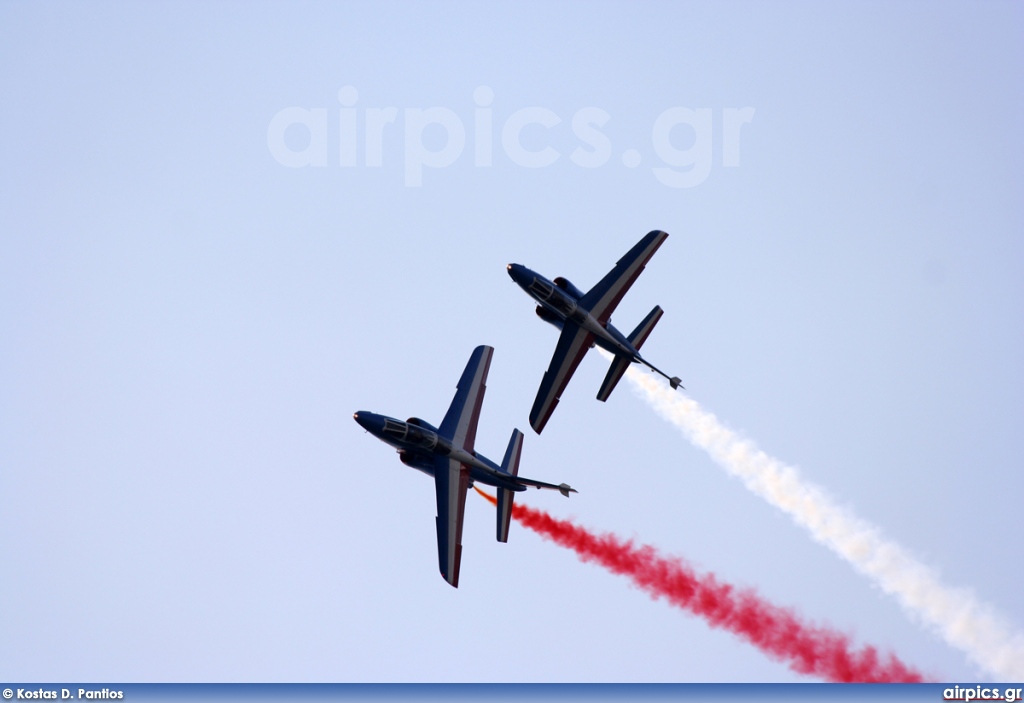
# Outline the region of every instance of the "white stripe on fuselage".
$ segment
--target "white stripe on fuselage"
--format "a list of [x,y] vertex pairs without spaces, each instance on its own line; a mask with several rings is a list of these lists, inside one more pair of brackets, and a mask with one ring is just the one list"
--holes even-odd
[[[578,302],[562,290],[544,279],[546,283],[552,287],[552,293],[547,300],[541,298],[534,293],[529,286],[526,291],[544,307],[548,309],[567,322],[579,325],[582,328],[609,343],[624,354],[632,357],[636,357],[636,350],[625,346],[622,341],[613,336],[593,315],[590,311],[578,307]],[[548,302],[550,298],[558,295],[567,297],[573,304],[574,314],[568,317]],[[535,275],[535,281],[543,278]]]
[[493,472],[493,469],[473,455],[461,448],[453,447],[451,452],[448,456],[448,458],[466,465],[483,469],[489,472]]
[[585,317],[580,326],[593,334],[610,343],[624,354],[631,357],[635,355],[635,351],[627,347],[610,333],[605,326],[601,325],[594,316],[587,312]]
[[575,324],[594,335],[609,343],[624,354],[632,358],[636,356],[636,351],[626,346],[609,332],[589,311],[577,307],[577,314],[571,318],[567,318],[552,306],[548,305],[542,299],[532,296],[540,303],[560,317],[567,323]]

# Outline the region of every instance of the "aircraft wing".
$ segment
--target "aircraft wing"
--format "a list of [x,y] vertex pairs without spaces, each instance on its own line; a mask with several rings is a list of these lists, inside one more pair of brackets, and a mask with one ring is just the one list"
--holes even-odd
[[451,440],[454,446],[473,452],[478,421],[486,388],[485,384],[494,348],[489,346],[481,345],[475,349],[457,385],[457,391],[449,408],[439,428],[439,434]]
[[531,425],[538,434],[542,431],[559,400],[560,396],[586,353],[590,348],[594,339],[593,334],[574,324],[567,323],[563,328],[553,356],[538,391],[530,416]]
[[457,461],[438,456],[435,460],[434,474],[437,503],[436,529],[440,572],[444,579],[454,587],[458,587],[462,545],[461,541],[466,499],[470,476],[470,470]]
[[615,267],[580,299],[580,305],[587,310],[603,325],[607,323],[612,313],[652,256],[668,236],[665,232],[656,230],[649,233],[625,254],[617,263]]

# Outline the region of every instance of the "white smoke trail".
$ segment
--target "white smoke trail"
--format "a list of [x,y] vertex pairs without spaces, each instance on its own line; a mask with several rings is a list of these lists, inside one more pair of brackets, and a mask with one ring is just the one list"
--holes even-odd
[[879,529],[834,503],[820,488],[801,479],[797,469],[769,456],[728,428],[691,398],[670,389],[657,377],[631,366],[627,376],[637,392],[694,444],[704,450],[728,473],[741,479],[748,489],[788,514],[817,540],[834,551],[899,601],[902,606],[936,630],[947,643],[961,650],[986,671],[1005,681],[1024,681],[1024,637],[1003,625],[989,607],[977,601],[970,591],[944,586],[934,571],[917,561],[899,545],[883,537]]

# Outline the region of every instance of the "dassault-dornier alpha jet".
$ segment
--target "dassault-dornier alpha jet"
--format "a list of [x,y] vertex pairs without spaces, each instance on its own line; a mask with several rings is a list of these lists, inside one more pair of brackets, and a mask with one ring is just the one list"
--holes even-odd
[[403,463],[434,477],[437,503],[436,527],[440,573],[453,587],[458,587],[462,545],[462,532],[467,491],[476,481],[497,488],[497,541],[507,542],[514,493],[531,488],[559,490],[565,497],[576,490],[564,483],[557,485],[519,477],[518,472],[523,435],[518,429],[514,429],[501,466],[497,465],[473,449],[493,347],[479,346],[474,351],[458,383],[455,396],[440,426],[434,427],[421,419],[413,417],[404,422],[371,412],[359,411],[354,414],[355,421],[370,433],[397,449]]
[[640,362],[668,379],[673,390],[681,386],[680,378],[669,376],[642,358],[639,350],[664,312],[657,305],[627,338],[610,323],[612,313],[652,256],[669,234],[656,230],[649,233],[618,261],[616,265],[601,281],[585,294],[563,277],[555,278],[553,282],[520,264],[508,264],[507,269],[512,279],[539,303],[535,312],[540,318],[560,329],[561,334],[548,369],[544,376],[530,414],[530,424],[538,434],[543,430],[567,384],[586,353],[595,343],[615,355],[597,396],[600,401],[605,401],[631,363]]

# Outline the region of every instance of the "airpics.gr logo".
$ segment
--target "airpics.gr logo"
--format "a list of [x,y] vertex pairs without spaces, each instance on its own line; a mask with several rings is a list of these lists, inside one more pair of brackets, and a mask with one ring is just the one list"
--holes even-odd
[[[273,158],[285,167],[382,167],[386,140],[393,141],[400,112],[397,107],[358,107],[358,91],[350,85],[339,89],[336,129],[339,138],[336,158],[328,157],[329,126],[333,116],[327,108],[288,107],[274,114],[267,128],[267,144]],[[741,126],[753,122],[754,107],[722,108],[717,114],[710,108],[670,107],[656,116],[651,127],[651,146],[660,163],[650,169],[660,183],[673,188],[691,188],[705,181],[712,169],[714,126],[720,123],[723,167],[739,167]],[[500,133],[500,147],[510,164],[533,169],[550,166],[565,155],[549,144],[529,149],[523,144],[522,135],[529,126],[531,133],[556,130],[563,122],[561,116],[546,107],[527,107],[496,117],[493,107],[494,91],[482,85],[473,92],[471,136],[474,166],[484,168],[493,166],[496,131]],[[410,187],[422,187],[424,168],[441,169],[458,162],[467,145],[467,124],[457,112],[445,107],[405,108],[402,112],[404,184]],[[572,136],[579,142],[567,156],[574,165],[590,169],[605,166],[612,159],[613,145],[602,129],[612,117],[607,111],[594,106],[578,109],[569,120]],[[297,149],[286,140],[286,132],[296,125],[309,136],[305,147]],[[621,165],[636,169],[644,159],[640,151],[630,148],[621,152]],[[425,141],[428,132],[444,132],[443,146],[432,150]],[[671,137],[677,127],[677,139],[687,141],[684,131],[693,136],[693,144],[685,149],[676,148]],[[360,155],[360,132],[362,136],[362,159]]]
[[962,687],[958,685],[943,689],[943,701],[1005,701],[1011,703],[1022,700],[1022,687],[1015,688],[1009,687],[1004,689],[996,687],[983,687],[979,685],[972,687]]

